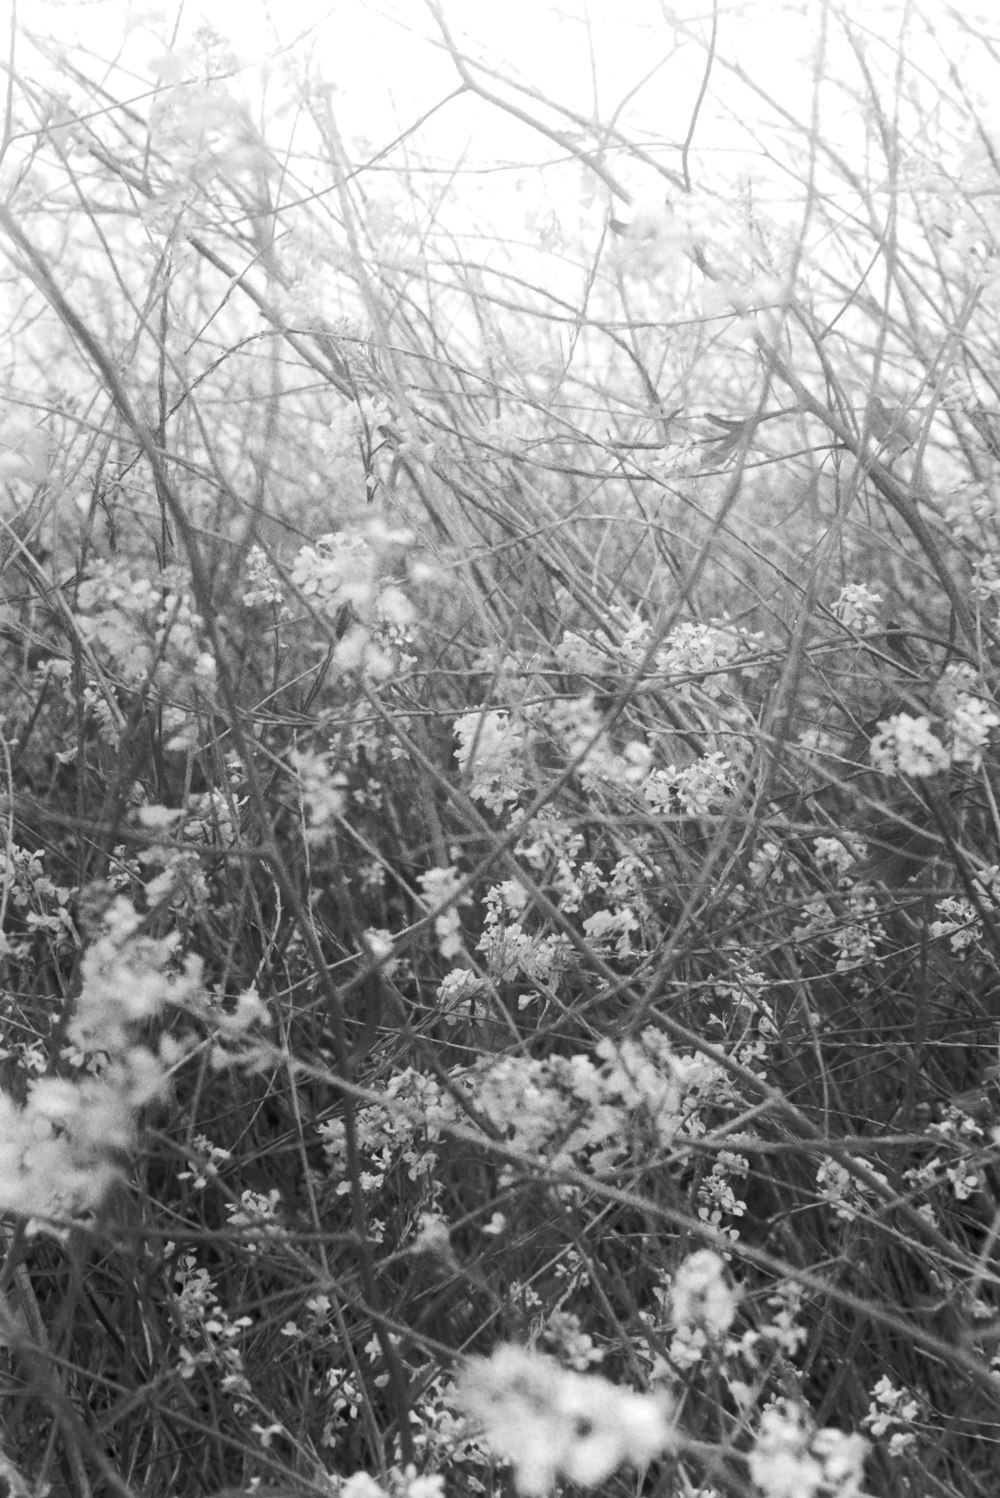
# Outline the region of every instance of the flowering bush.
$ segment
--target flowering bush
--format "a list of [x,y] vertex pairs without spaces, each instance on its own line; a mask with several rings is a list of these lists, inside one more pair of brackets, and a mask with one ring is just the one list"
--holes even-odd
[[[904,7],[891,33],[837,5],[783,11],[788,63],[778,90],[764,86],[760,7],[632,19],[534,7],[531,57],[502,40],[508,14],[464,18],[447,0],[406,21],[407,79],[456,78],[389,131],[368,107],[394,75],[388,10],[344,1],[300,43],[278,36],[255,65],[251,4],[233,41],[205,22],[144,12],[101,60],[99,26],[75,45],[68,6],[57,42],[12,21],[4,130],[0,253],[9,336],[0,437],[0,998],[0,1370],[6,1394],[0,1474],[16,1497],[179,1498],[276,1492],[321,1498],[541,1497],[575,1488],[707,1498],[965,1498],[994,1491],[998,1321],[1000,553],[996,167],[988,22]],[[654,52],[678,67],[670,139],[643,83]],[[599,101],[581,113],[530,68],[557,54]],[[460,168],[443,169],[456,109],[480,111]],[[519,133],[493,150],[501,117]]]

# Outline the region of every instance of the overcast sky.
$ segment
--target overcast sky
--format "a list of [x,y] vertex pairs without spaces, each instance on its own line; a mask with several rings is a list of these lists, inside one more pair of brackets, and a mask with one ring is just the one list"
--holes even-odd
[[[458,79],[426,0],[187,0],[169,5],[138,0],[19,0],[19,22],[82,56],[92,77],[107,77],[110,96],[122,99],[171,82],[171,56],[184,49],[205,21],[231,41],[235,67],[227,86],[258,120],[274,150],[286,142],[308,153],[308,134],[296,109],[290,70],[307,62],[312,78],[327,83],[339,131],[354,162],[368,160],[457,87]],[[712,9],[706,0],[440,0],[449,25],[463,48],[503,75],[503,82],[483,77],[498,94],[565,128],[568,122],[510,86],[517,81],[589,119],[622,124],[632,140],[647,144],[659,163],[676,174],[705,67]],[[858,73],[834,10],[822,0],[719,0],[718,55],[692,144],[692,180],[713,190],[744,172],[753,178],[756,198],[780,219],[785,207],[793,225],[801,219],[802,166],[782,176],[781,154],[813,129],[867,171],[874,130],[840,86]],[[365,181],[376,194],[392,173],[427,169],[448,185],[452,208],[515,235],[547,211],[565,220],[566,233],[590,240],[608,214],[609,198],[586,169],[558,164],[570,154],[496,108],[468,96],[448,102]],[[994,63],[973,32],[961,36],[946,0],[905,5],[887,0],[844,0],[840,6],[873,62],[891,74],[903,16],[912,87],[923,73],[944,98],[953,89],[946,69],[957,67],[964,86],[975,90]],[[664,200],[664,181],[609,151],[606,160],[641,205]],[[762,92],[747,90],[725,64],[727,59],[743,68]],[[24,47],[17,62],[29,78],[39,65]],[[821,113],[812,115],[818,75]]]

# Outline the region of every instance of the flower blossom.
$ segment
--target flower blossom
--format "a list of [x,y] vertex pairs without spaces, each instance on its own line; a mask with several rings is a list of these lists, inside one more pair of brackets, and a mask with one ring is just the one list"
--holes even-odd
[[674,1430],[668,1406],[661,1395],[644,1395],[615,1386],[604,1378],[563,1369],[554,1359],[530,1349],[509,1345],[498,1348],[491,1358],[471,1358],[465,1363],[456,1387],[457,1402],[478,1426],[491,1450],[512,1464],[517,1490],[528,1498],[543,1498],[560,1476],[583,1487],[595,1487],[626,1462],[642,1466],[672,1444]]
[[868,1446],[863,1437],[830,1428],[815,1430],[805,1411],[790,1403],[764,1410],[755,1446],[749,1457],[750,1474],[756,1486],[770,1498],[862,1498],[863,1465]]
[[901,713],[887,718],[881,725],[870,745],[870,759],[874,768],[884,774],[898,773],[917,778],[928,777],[950,768],[952,758],[948,750],[931,729],[930,720],[926,715],[917,716]]
[[676,1272],[670,1290],[672,1308],[675,1320],[682,1325],[698,1324],[714,1335],[722,1335],[729,1330],[735,1315],[737,1303],[736,1294],[726,1281],[724,1262],[719,1254],[710,1249],[702,1249],[689,1256]]
[[871,633],[879,627],[878,611],[883,602],[882,596],[869,590],[866,585],[859,583],[844,585],[832,607],[832,611],[837,619],[847,628],[861,634]]

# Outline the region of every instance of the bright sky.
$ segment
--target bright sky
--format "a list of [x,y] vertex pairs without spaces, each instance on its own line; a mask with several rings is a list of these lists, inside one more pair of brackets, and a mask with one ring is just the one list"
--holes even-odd
[[[251,68],[280,66],[281,48],[303,43],[311,65],[333,85],[342,132],[383,140],[397,118],[406,123],[453,89],[458,82],[454,67],[443,52],[432,14],[423,0],[273,0],[188,0],[172,6],[137,0],[20,0],[18,15],[22,27],[60,40],[69,52],[76,41],[103,62],[118,58],[140,80],[177,25],[182,39],[203,20],[232,40],[239,56]],[[588,117],[611,118],[620,109],[644,104],[661,140],[682,138],[698,88],[705,52],[695,39],[708,36],[703,0],[682,0],[668,8],[672,14],[691,17],[692,40],[681,44],[664,21],[659,0],[455,0],[441,0],[448,25],[470,51]],[[421,147],[452,161],[462,150],[477,156],[548,154],[535,138],[509,120],[463,101],[450,106],[420,134]],[[776,66],[773,30],[765,47],[756,28],[739,22],[731,0],[722,0],[728,37],[739,27],[738,46],[749,64]],[[782,25],[784,45],[808,45],[808,35]],[[258,85],[252,71],[244,77],[250,92]]]
[[[79,44],[107,63],[117,56],[139,75],[176,29],[182,40],[204,22],[230,38],[247,65],[273,64],[285,48],[304,41],[312,65],[334,84],[346,109],[384,129],[390,96],[403,117],[447,92],[455,84],[455,70],[434,44],[438,34],[427,0],[71,0],[18,0],[17,13],[21,28],[59,39],[69,51]],[[662,140],[684,132],[699,81],[712,10],[711,0],[439,0],[449,25],[471,51],[588,115],[609,118],[621,107],[642,108]],[[810,67],[819,37],[824,0],[719,0],[720,50],[733,57],[800,118],[809,98]],[[859,34],[894,39],[898,33],[901,0],[837,0]],[[942,34],[950,29],[951,0],[922,0],[916,11],[932,24],[940,13]],[[976,55],[962,50],[962,82],[974,84]],[[442,140],[453,155],[456,139],[454,123],[442,126]],[[0,0],[0,20],[9,15],[14,0]],[[996,32],[996,10],[980,24]],[[910,22],[910,46],[920,29]],[[969,6],[958,10],[976,25]]]
[[[153,82],[174,34],[180,46],[205,21],[231,41],[242,67],[229,86],[260,119],[261,101],[271,144],[293,136],[295,114],[278,109],[291,56],[307,58],[313,73],[332,86],[331,101],[341,134],[355,158],[373,154],[456,88],[458,80],[426,0],[140,0],[20,0],[18,14],[22,28],[59,39],[68,53],[89,48],[92,76],[116,60],[138,95]],[[448,25],[468,53],[590,119],[622,121],[632,138],[650,141],[660,163],[676,171],[704,68],[712,7],[704,0],[440,0]],[[558,211],[575,211],[587,189],[587,172],[538,172],[540,164],[560,158],[560,148],[497,110],[469,97],[451,101],[422,127],[412,143],[421,157],[448,171],[461,163],[463,192],[502,223],[508,211],[520,219],[532,197]],[[866,124],[845,102],[837,78],[855,71],[836,64],[843,36],[824,0],[720,0],[720,53],[734,59],[805,128],[809,123],[821,16],[828,14],[831,39],[825,69],[823,138],[843,141],[846,154],[866,150]],[[896,0],[838,0],[839,7],[876,57],[882,36],[895,44],[902,12],[910,14],[909,56],[940,78],[949,61],[960,67],[964,85],[976,87],[976,65],[993,67],[986,48],[920,41],[919,14],[932,23],[940,12],[942,39],[954,31],[949,0],[921,0],[918,12]],[[696,133],[693,175],[728,164],[747,151],[760,168],[759,147],[752,130],[766,108],[717,64]],[[639,199],[662,200],[663,182],[622,164],[611,151],[606,160]],[[522,95],[525,108],[565,128],[567,122]],[[785,131],[772,113],[765,143],[778,146]],[[495,162],[523,164],[521,173],[485,172]],[[36,61],[22,51],[19,65],[30,77]],[[766,196],[769,171],[759,169],[758,190]],[[496,90],[509,100],[520,97],[504,82]],[[122,97],[121,75],[108,85],[113,95]]]

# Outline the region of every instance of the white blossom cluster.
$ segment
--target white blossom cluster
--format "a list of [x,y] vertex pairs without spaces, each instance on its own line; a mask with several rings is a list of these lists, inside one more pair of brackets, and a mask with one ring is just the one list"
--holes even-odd
[[880,594],[872,592],[864,583],[844,585],[832,607],[833,615],[848,629],[858,634],[871,634],[879,628],[879,610],[884,602]]
[[982,914],[996,911],[1000,903],[1000,866],[992,864],[982,868],[972,879],[973,899],[957,896],[944,896],[934,905],[938,918],[930,922],[930,934],[937,940],[947,939],[953,953],[962,954],[984,939]]
[[882,1376],[874,1387],[868,1413],[863,1423],[877,1439],[888,1435],[887,1449],[890,1456],[899,1458],[915,1443],[917,1437],[913,1426],[921,1414],[918,1402],[893,1383],[889,1376]]
[[951,757],[946,747],[933,731],[929,716],[898,713],[887,718],[880,726],[870,745],[869,753],[872,766],[881,773],[889,775],[898,774],[914,778],[926,778],[947,770],[951,764]]
[[204,645],[204,625],[185,589],[186,578],[180,568],[166,568],[159,576],[130,578],[116,562],[94,563],[92,574],[81,582],[77,597],[76,626],[100,661],[131,686],[152,679],[164,690],[175,691],[193,675],[205,682],[214,681],[215,661]]
[[491,810],[499,812],[518,799],[528,784],[527,752],[533,736],[526,725],[505,711],[477,710],[459,716],[453,729],[460,744],[455,756],[460,770],[467,783],[468,794]]
[[[843,1163],[828,1157],[819,1167],[816,1177],[820,1195],[833,1209],[837,1217],[846,1222],[852,1222],[872,1210],[875,1199],[869,1186],[850,1172]],[[870,1168],[870,1173],[888,1188],[888,1179],[880,1172]]]
[[8,1094],[0,1089],[0,1211],[26,1218],[34,1226],[56,1224],[97,1208],[118,1176],[121,1158],[134,1142],[134,1111],[128,1077],[116,1071],[99,1078],[88,1077],[76,1082],[47,1076],[29,1082],[26,1103],[19,1107]]
[[863,1467],[868,1444],[860,1435],[844,1433],[834,1428],[815,1429],[803,1408],[785,1401],[766,1409],[762,1414],[754,1448],[749,1455],[750,1474],[759,1491],[768,1498],[862,1498]]
[[433,921],[442,957],[450,959],[458,955],[462,947],[462,936],[458,904],[470,904],[470,896],[458,894],[463,876],[455,866],[432,868],[419,876],[424,901],[428,907],[437,911]]
[[701,688],[710,697],[718,697],[722,689],[718,678],[729,667],[750,655],[762,637],[734,625],[726,618],[705,624],[685,623],[674,629],[663,646],[656,653],[656,669],[670,677],[694,675],[702,677]]
[[200,964],[193,958],[171,971],[174,943],[169,939],[153,939],[139,934],[140,918],[128,902],[119,896],[106,910],[100,931],[81,958],[81,991],[68,1030],[65,1060],[87,1071],[77,1078],[43,1077],[31,1081],[22,1107],[0,1089],[0,1209],[55,1227],[69,1218],[97,1210],[119,1173],[126,1153],[134,1144],[136,1111],[160,1093],[175,1044],[164,1036],[156,1052],[136,1043],[136,1028],[160,1014],[167,1005],[196,1000],[202,993]]
[[445,1498],[445,1480],[440,1474],[418,1473],[412,1468],[401,1471],[393,1471],[385,1487],[367,1473],[360,1472],[342,1480],[338,1489],[338,1498]]
[[254,544],[248,551],[245,563],[249,586],[240,599],[246,608],[278,606],[282,611],[282,617],[287,617],[289,612],[284,606],[284,596],[278,576],[265,552],[261,546]]
[[301,546],[292,563],[290,574],[294,587],[310,609],[333,624],[338,630],[334,653],[337,666],[346,671],[361,669],[372,679],[383,680],[395,670],[394,653],[412,640],[411,628],[416,618],[416,609],[404,588],[387,574],[387,557],[414,543],[410,532],[387,530],[373,523],[363,529],[326,533],[314,545]]
[[341,771],[335,769],[331,752],[322,753],[304,749],[294,749],[289,752],[289,762],[295,773],[304,826],[304,839],[309,846],[322,846],[331,836],[345,806],[347,778]]
[[[700,1112],[709,1104],[733,1102],[732,1087],[721,1067],[703,1056],[676,1054],[660,1031],[648,1027],[637,1040],[600,1041],[595,1059],[583,1054],[540,1060],[517,1055],[490,1058],[452,1074],[453,1083],[514,1152],[552,1169],[586,1170],[597,1176],[611,1172],[627,1157],[637,1137],[652,1139],[663,1152],[683,1150],[685,1141],[705,1131]],[[356,1124],[359,1149],[364,1159],[363,1184],[368,1191],[379,1187],[397,1160],[407,1166],[412,1179],[432,1178],[437,1158],[435,1148],[448,1125],[468,1126],[467,1114],[435,1079],[408,1069],[388,1081],[381,1100],[359,1109]],[[346,1172],[344,1125],[334,1118],[321,1126],[325,1152],[335,1175]],[[725,1177],[714,1183],[722,1191]],[[346,1192],[345,1180],[335,1189]]]
[[718,751],[703,756],[681,770],[672,765],[660,770],[653,770],[643,785],[643,793],[646,800],[655,810],[664,813],[680,811],[687,816],[702,816],[721,810],[732,797],[736,789],[732,764]]
[[710,1345],[719,1344],[731,1328],[738,1305],[738,1295],[728,1281],[724,1261],[713,1249],[701,1249],[692,1254],[678,1267],[669,1286],[668,1301],[674,1329],[670,1347],[670,1361],[675,1369],[686,1369],[698,1365]]
[[981,767],[991,731],[1000,726],[1000,714],[979,688],[975,672],[965,665],[949,668],[936,693],[940,709],[940,722],[934,727],[928,714],[896,713],[885,720],[872,740],[869,752],[872,766],[882,774],[926,778],[960,765],[976,771]]
[[569,938],[559,932],[533,933],[526,930],[522,920],[528,902],[524,887],[515,880],[506,880],[489,888],[483,902],[483,930],[475,947],[484,955],[487,975],[494,984],[523,979],[535,984],[556,984],[569,963],[570,947]]
[[560,1477],[584,1487],[593,1487],[605,1481],[622,1465],[644,1466],[675,1443],[671,1405],[662,1393],[647,1395],[619,1387],[600,1376],[564,1369],[551,1357],[528,1348],[510,1345],[498,1347],[490,1358],[468,1359],[456,1382],[456,1401],[478,1428],[489,1448],[511,1465],[517,1489],[526,1498],[544,1498]]

